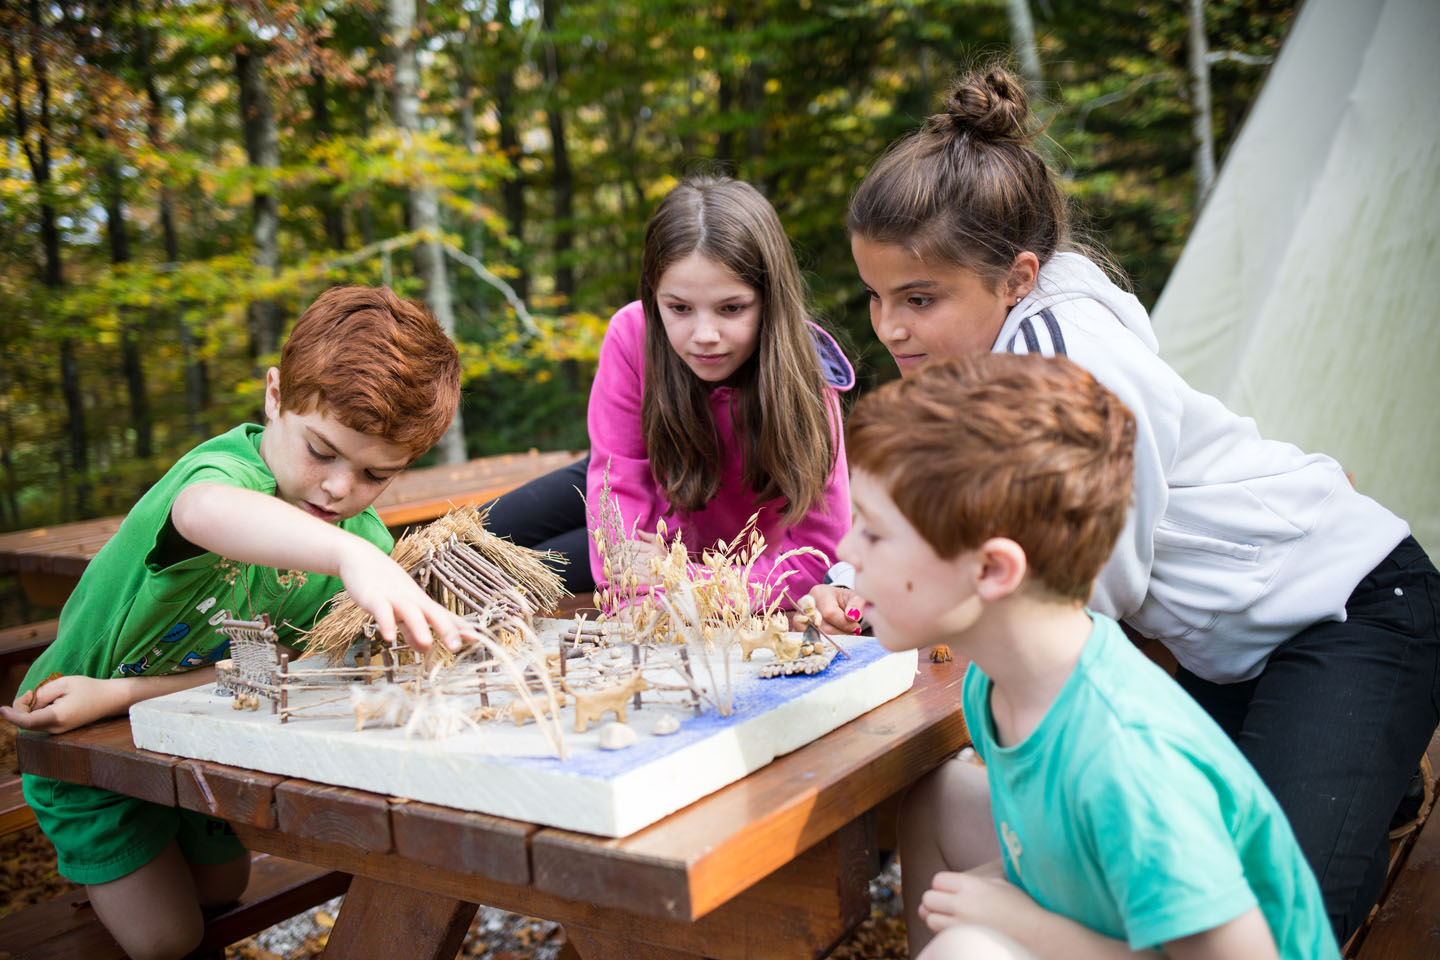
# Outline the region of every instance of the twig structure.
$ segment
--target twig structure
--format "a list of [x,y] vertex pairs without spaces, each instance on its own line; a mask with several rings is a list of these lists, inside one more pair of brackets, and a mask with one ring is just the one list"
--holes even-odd
[[[468,622],[475,641],[453,655],[434,642],[422,658],[401,640],[382,642],[372,617],[342,593],[329,612],[306,636],[305,663],[292,669],[266,613],[251,621],[225,620],[221,627],[231,638],[231,659],[218,666],[220,689],[234,693],[237,707],[257,708],[264,699],[282,723],[301,718],[353,718],[355,730],[398,727],[406,737],[439,739],[467,731],[482,732],[484,723],[535,724],[556,756],[565,757],[561,712],[570,709],[576,734],[611,712],[619,725],[657,698],[699,714],[708,707],[727,717],[734,709],[734,663],[764,648],[771,657],[758,676],[809,674],[825,669],[840,649],[812,630],[804,637],[789,630],[785,573],[768,580],[754,576],[755,562],[767,549],[752,517],[737,537],[692,556],[679,536],[669,539],[663,518],[651,538],[628,530],[608,489],[608,473],[599,502],[590,505],[590,524],[607,580],[595,596],[599,617],[569,621],[536,619],[536,612],[552,609],[565,592],[544,556],[486,532],[480,510],[462,507],[401,539],[392,555],[429,594]],[[607,747],[633,742],[633,736],[609,737]],[[658,731],[663,734],[677,728],[672,713]],[[777,559],[816,550],[802,547]]]

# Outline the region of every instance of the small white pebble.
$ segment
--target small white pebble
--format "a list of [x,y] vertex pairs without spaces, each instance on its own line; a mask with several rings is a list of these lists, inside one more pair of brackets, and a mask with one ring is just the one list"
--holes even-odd
[[1394,595],[1398,597],[1404,596],[1402,588],[1396,587],[1394,590]]
[[636,743],[637,735],[633,729],[626,724],[611,721],[600,728],[598,734],[599,745],[602,749],[611,750],[617,750],[626,748]]
[[676,718],[670,714],[662,714],[655,723],[652,729],[652,733],[656,735],[667,735],[672,734],[678,731],[680,725]]

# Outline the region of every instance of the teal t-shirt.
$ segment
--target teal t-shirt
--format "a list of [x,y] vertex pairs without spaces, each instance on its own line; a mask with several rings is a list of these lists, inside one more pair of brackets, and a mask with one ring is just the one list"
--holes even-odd
[[[61,612],[57,638],[28,671],[22,690],[32,689],[51,673],[107,678],[177,673],[213,663],[227,655],[229,640],[216,629],[223,616],[249,620],[267,612],[281,642],[302,646],[299,631],[311,627],[327,601],[344,588],[341,579],[237,563],[191,545],[174,530],[170,515],[174,499],[183,488],[198,481],[222,483],[273,494],[276,480],[258,453],[263,427],[247,423],[205,442],[184,455],[134,506],[115,534],[90,563]],[[394,540],[372,507],[338,525],[389,552]]]
[[1039,726],[1020,744],[998,747],[990,704],[992,680],[972,664],[964,682],[964,709],[975,749],[987,766],[994,820],[1008,877],[1044,907],[1140,950],[1220,926],[1258,904],[1285,960],[1321,960],[1340,957],[1317,883],[1277,802],[1242,755],[1211,718],[1162,671],[1136,650],[1111,619],[1091,612],[1094,625],[1079,662]]

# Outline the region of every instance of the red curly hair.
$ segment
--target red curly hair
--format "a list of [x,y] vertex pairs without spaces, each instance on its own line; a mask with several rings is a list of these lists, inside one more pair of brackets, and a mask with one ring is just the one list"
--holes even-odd
[[411,449],[413,460],[434,445],[444,433],[455,415],[460,395],[460,365],[456,347],[424,305],[398,297],[389,287],[337,286],[322,293],[297,321],[280,354],[279,386],[282,408],[302,415],[321,405],[347,427]]

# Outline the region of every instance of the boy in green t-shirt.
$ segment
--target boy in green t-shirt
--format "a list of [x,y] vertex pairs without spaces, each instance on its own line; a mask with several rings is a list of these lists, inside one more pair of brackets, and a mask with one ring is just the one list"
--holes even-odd
[[[265,426],[242,425],[191,450],[140,500],[87,569],[62,611],[57,639],[30,669],[13,707],[0,707],[0,717],[24,728],[57,733],[126,711],[134,702],[214,681],[214,663],[226,655],[229,641],[214,626],[226,616],[247,619],[268,613],[282,641],[293,645],[341,588],[372,615],[386,640],[401,631],[412,646],[425,650],[434,636],[453,650],[470,628],[435,601],[388,554],[394,542],[371,505],[393,478],[438,440],[452,420],[460,399],[457,349],[423,306],[397,297],[389,288],[337,287],[322,294],[297,322],[265,384]],[[179,957],[196,947],[203,932],[202,908],[234,900],[248,881],[249,858],[224,821],[98,789],[26,775],[23,792],[57,851],[61,874],[86,886],[95,912],[126,952],[135,957]]]
[[[838,551],[856,567],[856,591],[870,602],[866,614],[885,646],[900,650],[943,642],[972,661],[962,693],[972,742],[985,767],[954,758],[913,787],[902,808],[900,845],[911,953],[920,960],[951,957],[1064,958],[1151,956],[1312,960],[1339,957],[1319,888],[1275,799],[1221,729],[1105,617],[1084,608],[1094,582],[1125,522],[1133,474],[1134,418],[1117,398],[1069,360],[1005,354],[985,354],[931,367],[873,393],[856,405],[847,430],[855,524]],[[990,810],[984,822],[956,820],[955,810]]]

